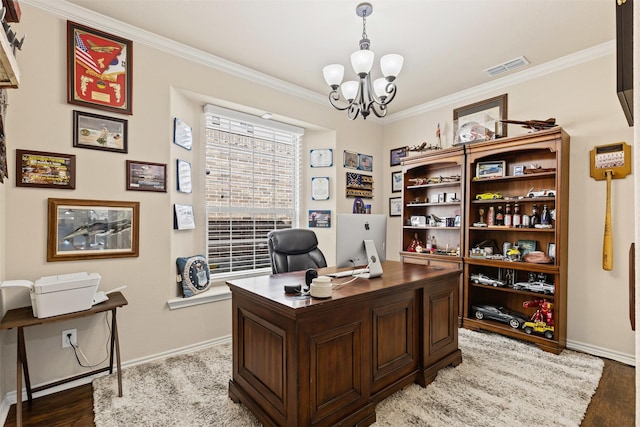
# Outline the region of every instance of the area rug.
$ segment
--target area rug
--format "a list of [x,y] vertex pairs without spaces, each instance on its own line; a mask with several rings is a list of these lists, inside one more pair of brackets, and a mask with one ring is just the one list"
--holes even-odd
[[[602,374],[603,360],[567,349],[558,356],[545,352],[530,344],[498,335],[459,329],[459,343],[463,357],[462,365],[441,369],[435,381],[425,388],[412,385],[394,394],[379,404],[376,409],[377,419],[374,427],[420,426],[447,427],[480,425],[503,426],[579,426]],[[195,352],[126,368],[122,372],[124,397],[117,397],[117,379],[115,374],[99,378],[93,381],[95,423],[97,427],[134,426],[261,426],[243,405],[233,403],[228,397],[227,390],[232,369],[230,344],[223,344]]]

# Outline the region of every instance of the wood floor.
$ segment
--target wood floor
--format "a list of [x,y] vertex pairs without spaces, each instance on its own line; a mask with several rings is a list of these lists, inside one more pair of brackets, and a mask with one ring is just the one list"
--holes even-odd
[[[598,388],[591,401],[582,424],[583,427],[633,427],[635,423],[635,368],[621,363],[605,359],[604,371]],[[92,388],[90,384],[39,398],[34,400],[30,408],[26,401],[23,405],[23,426],[45,426],[50,427],[77,426],[86,427],[93,426],[93,403]],[[5,427],[15,427],[15,405],[12,405],[5,423]]]

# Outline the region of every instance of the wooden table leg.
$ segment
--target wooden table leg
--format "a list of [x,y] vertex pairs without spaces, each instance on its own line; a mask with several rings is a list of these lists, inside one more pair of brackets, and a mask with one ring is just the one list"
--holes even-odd
[[18,344],[19,348],[18,350],[21,357],[21,362],[22,368],[24,375],[25,383],[27,394],[29,404],[31,404],[33,399],[31,386],[30,379],[30,375],[28,365],[27,355],[24,334],[24,330],[22,327],[18,329]]
[[[112,318],[112,335],[114,339],[116,356],[117,371],[118,383],[118,396],[123,397],[122,386],[121,359],[120,354],[119,340],[117,326],[116,315],[116,311],[114,308]],[[112,349],[112,357],[113,355],[113,347]]]
[[20,339],[22,328],[18,328],[18,332],[17,357],[16,386],[16,427],[22,427],[22,366],[22,361],[20,351]]

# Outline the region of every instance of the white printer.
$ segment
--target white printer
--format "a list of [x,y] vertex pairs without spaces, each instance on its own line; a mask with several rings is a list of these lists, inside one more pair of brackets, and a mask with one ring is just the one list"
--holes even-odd
[[29,288],[34,316],[40,318],[44,318],[91,309],[93,300],[102,277],[97,273],[80,272],[53,276],[46,276],[39,279],[34,283],[28,280],[14,280],[2,282],[1,287],[24,287]]

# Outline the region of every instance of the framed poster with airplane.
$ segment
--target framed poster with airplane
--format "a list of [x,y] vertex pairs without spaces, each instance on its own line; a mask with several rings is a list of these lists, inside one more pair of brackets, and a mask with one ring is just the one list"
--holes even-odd
[[72,199],[60,199],[48,198],[47,261],[65,261],[101,258],[139,257],[139,202]]
[[68,103],[129,115],[133,114],[132,105],[132,42],[125,39],[69,21],[67,21]]

